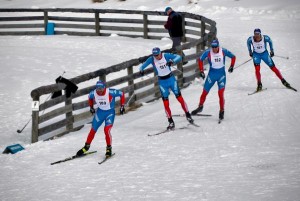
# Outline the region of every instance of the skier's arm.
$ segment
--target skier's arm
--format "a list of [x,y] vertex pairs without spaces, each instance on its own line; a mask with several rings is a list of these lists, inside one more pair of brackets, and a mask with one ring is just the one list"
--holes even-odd
[[251,46],[252,44],[252,40],[250,36],[247,41],[247,45],[249,53],[249,55],[252,54],[252,50]]
[[273,43],[270,37],[266,35],[263,37],[265,38],[265,42],[268,43],[269,43],[270,51],[273,52],[274,52],[273,45]]
[[175,54],[166,53],[164,54],[167,61],[167,62],[171,60],[172,60],[173,64],[175,65],[181,61],[182,59],[183,58],[179,55]]
[[91,91],[88,96],[88,102],[90,107],[93,107],[94,103],[94,95],[93,91]]
[[198,60],[198,64],[200,72],[204,72],[204,68],[203,61],[207,58],[209,51],[210,50],[206,50],[201,56]]
[[235,55],[228,50],[224,48],[223,47],[223,51],[226,57],[227,55],[230,59],[231,57],[231,62],[230,66],[233,67],[235,63],[236,59]]
[[148,67],[148,65],[152,64],[153,59],[152,56],[150,57],[140,66],[139,70],[142,71],[146,68]]
[[120,97],[120,105],[123,106],[125,105],[125,96],[124,92],[119,90],[113,89],[114,90],[110,91],[110,94],[115,97]]

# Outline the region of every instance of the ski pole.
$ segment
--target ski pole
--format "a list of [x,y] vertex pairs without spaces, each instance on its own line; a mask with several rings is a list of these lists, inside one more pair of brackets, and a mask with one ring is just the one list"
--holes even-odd
[[282,58],[285,59],[289,59],[289,57],[282,56],[278,55],[273,55],[276,57]]
[[241,64],[235,67],[234,68],[234,69],[238,68],[252,60],[252,58],[249,59]]
[[128,105],[135,94],[136,93],[133,93],[125,105],[125,106],[129,106]]
[[22,133],[22,132],[29,123],[31,121],[31,117],[29,120],[21,130],[20,131],[18,128],[17,133]]

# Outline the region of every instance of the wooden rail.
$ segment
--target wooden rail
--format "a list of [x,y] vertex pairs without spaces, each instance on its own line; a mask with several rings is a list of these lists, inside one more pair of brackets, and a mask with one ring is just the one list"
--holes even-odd
[[[168,37],[168,32],[163,28],[166,18],[164,12],[152,11],[122,10],[92,9],[68,9],[59,8],[55,9],[0,9],[0,35],[42,35],[47,33],[47,24],[51,22],[55,24],[54,35],[63,34],[85,36],[108,36],[114,33],[121,36],[132,37],[142,37],[145,39],[160,39],[164,37]],[[39,105],[39,111],[32,111],[32,142],[36,142],[41,138],[47,139],[55,136],[59,136],[81,128],[85,122],[90,121],[91,117],[86,96],[90,91],[94,89],[94,86],[86,86],[81,88],[69,98],[64,95],[47,101]],[[148,68],[145,72],[146,75],[150,75],[153,77],[141,79],[137,69],[139,65],[145,61],[150,55],[145,56],[127,61],[69,79],[76,84],[80,84],[92,79],[97,80],[99,79],[107,81],[107,86],[112,87],[117,86],[126,93],[127,101],[130,97],[127,110],[142,101],[149,101],[160,97],[157,82],[157,77],[153,76],[153,70]],[[183,39],[186,43],[175,48],[180,55],[183,50],[190,49],[195,49],[194,54],[188,54],[183,58],[190,63],[186,65],[179,63],[177,67],[183,74],[175,70],[172,72],[176,75],[180,87],[184,87],[188,83],[195,79],[199,74],[196,61],[204,49],[208,47],[212,39],[216,37],[217,31],[215,22],[200,15],[184,12],[180,12],[184,19],[183,23],[184,35]],[[40,97],[44,95],[48,96],[57,91],[64,89],[65,85],[61,83],[38,87],[30,93],[33,101],[40,101]],[[119,77],[111,80],[107,79],[108,74],[118,73]],[[125,70],[126,74],[120,75],[121,70]],[[24,16],[20,16],[23,12]]]

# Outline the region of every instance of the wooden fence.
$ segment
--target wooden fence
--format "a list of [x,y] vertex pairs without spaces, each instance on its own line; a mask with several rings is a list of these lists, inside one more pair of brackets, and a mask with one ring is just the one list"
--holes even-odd
[[[145,39],[161,39],[168,36],[168,32],[164,29],[163,25],[167,18],[163,12],[151,11],[84,9],[0,9],[0,35],[43,35],[47,33],[47,26],[49,22],[54,23],[55,27],[54,35],[63,34],[83,36],[108,36],[112,34],[129,37],[141,37]],[[103,69],[101,69],[69,79],[74,83],[84,85],[68,98],[64,95],[47,101],[39,105],[38,111],[32,111],[32,142],[37,142],[41,137],[45,139],[65,134],[83,127],[84,123],[92,118],[88,110],[89,106],[86,97],[89,92],[94,89],[94,85],[88,86],[88,81],[94,79],[94,83],[99,79],[106,81],[109,87],[115,87],[119,88],[126,93],[129,108],[140,101],[144,101],[156,99],[160,97],[157,82],[157,77],[153,76],[153,69],[146,69],[144,79],[141,79],[138,70],[138,66],[146,60],[150,55],[126,61]],[[196,60],[204,49],[208,47],[212,39],[216,37],[217,31],[215,22],[200,15],[183,12],[180,12],[184,19],[182,25],[184,30],[183,45],[176,47],[177,52],[181,54],[183,50],[192,49],[194,53],[188,54],[184,57],[184,61],[189,61],[189,64],[184,65],[179,63],[173,72],[176,76],[180,87],[182,87],[196,78],[199,73]],[[32,90],[31,94],[33,101],[40,101],[41,96],[49,96],[56,91],[61,90],[65,88],[65,84],[60,83],[40,87]],[[107,79],[107,75],[111,75],[118,72],[117,78]],[[124,69],[127,74],[122,76],[122,71],[124,75]]]

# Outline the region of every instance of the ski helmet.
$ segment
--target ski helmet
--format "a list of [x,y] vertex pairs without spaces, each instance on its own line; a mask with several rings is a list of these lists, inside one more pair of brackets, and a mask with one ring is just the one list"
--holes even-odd
[[254,31],[254,34],[261,34],[261,30],[258,28],[257,27]]
[[152,49],[152,55],[155,56],[159,55],[161,52],[160,48],[156,47]]
[[211,43],[211,47],[214,48],[219,47],[219,41],[215,39],[215,41],[214,39]]
[[101,80],[97,81],[96,85],[96,89],[101,88],[99,89],[103,89],[106,88],[106,84],[102,81]]

